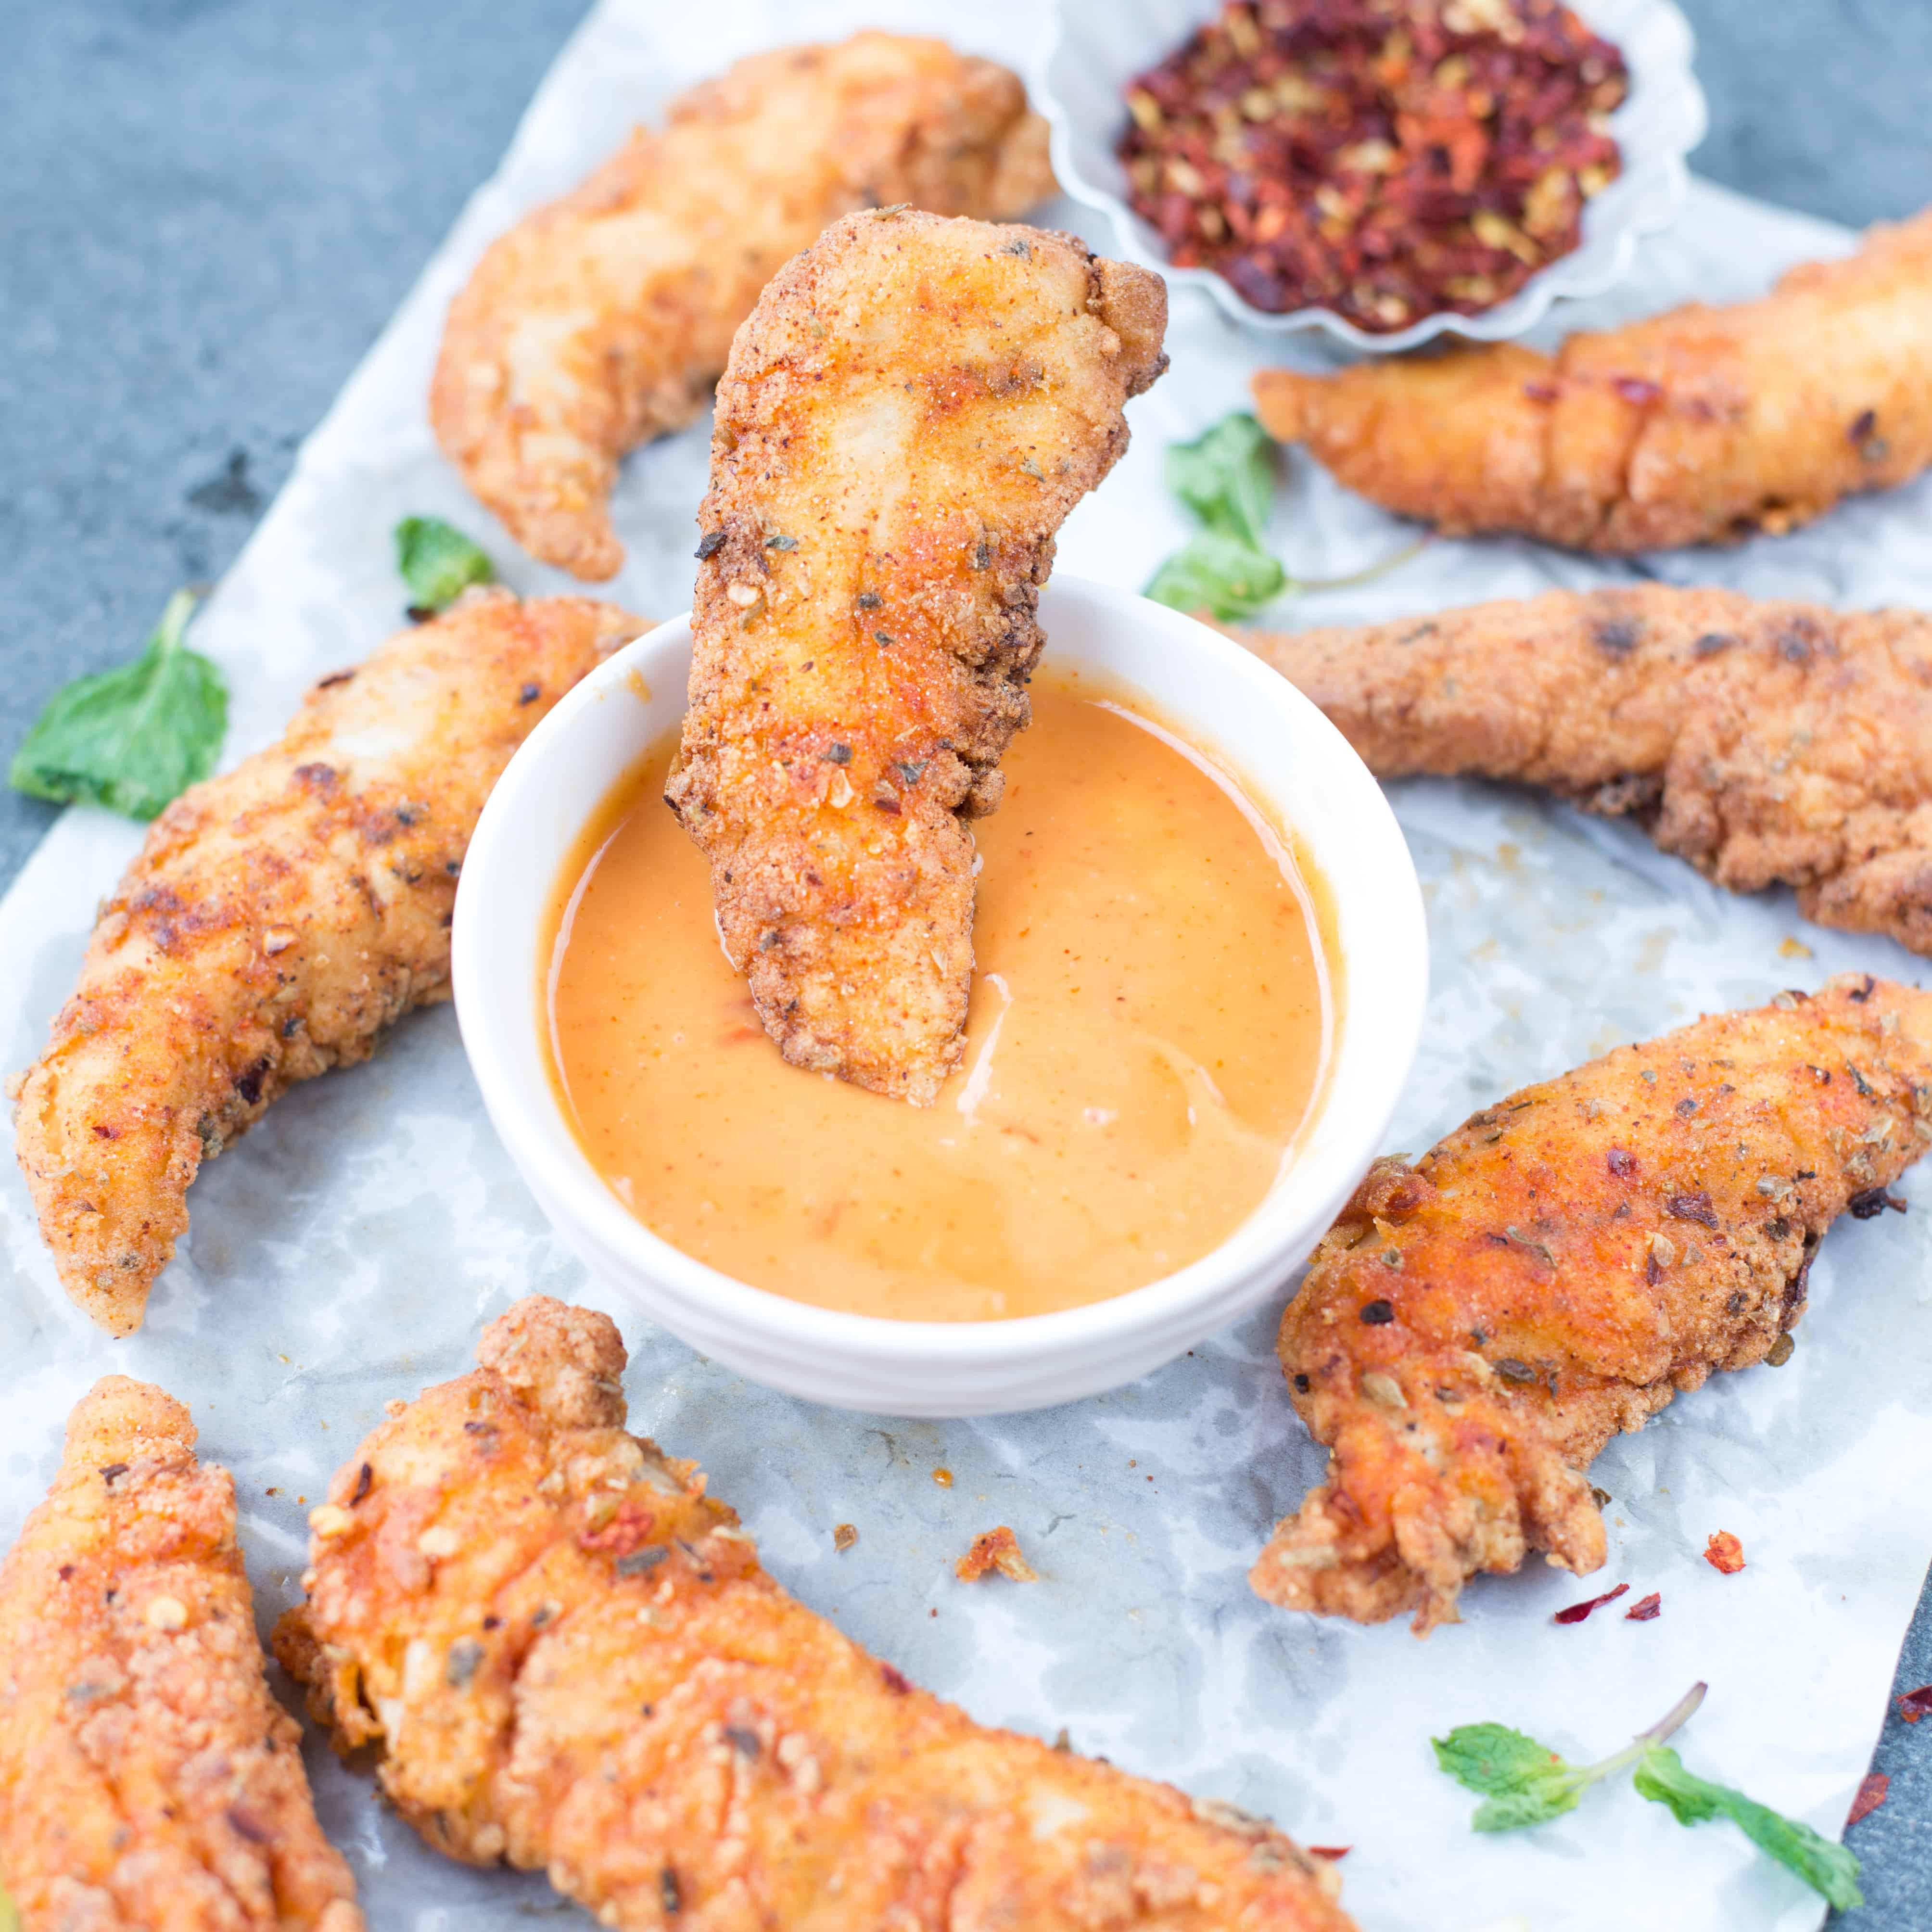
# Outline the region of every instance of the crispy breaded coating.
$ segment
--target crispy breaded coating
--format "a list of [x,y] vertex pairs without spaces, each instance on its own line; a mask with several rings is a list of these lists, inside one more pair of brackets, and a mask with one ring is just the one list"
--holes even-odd
[[1658,844],[1733,892],[1792,886],[1804,915],[1828,926],[1884,934],[1921,953],[1932,954],[1932,618],[1900,610],[1843,614],[1814,604],[1754,600],[1734,592],[1649,586],[1496,602],[1426,619],[1282,635],[1232,632],[1322,706],[1378,776],[1474,776],[1546,786],[1592,812],[1633,816]]
[[623,1347],[607,1317],[532,1296],[484,1332],[477,1372],[430,1390],[366,1440],[314,1515],[308,1603],[284,1619],[275,1646],[344,1750],[374,1744],[385,1792],[433,1845],[460,1859],[545,1869],[554,1884],[620,1932],[673,1926],[680,1932],[865,1932],[1114,1928],[1346,1932],[1330,1873],[1265,1823],[1017,1735],[982,1729],[853,1644],[772,1582],[732,1511],[706,1496],[702,1474],[624,1432]]
[[1932,1143],[1932,994],[1852,974],[1760,1009],[1711,1016],[1652,1042],[1625,1047],[1480,1112],[1418,1160],[1379,1160],[1321,1245],[1281,1326],[1278,1350],[1296,1408],[1331,1455],[1328,1479],[1280,1525],[1250,1576],[1258,1594],[1282,1606],[1375,1622],[1412,1610],[1418,1634],[1456,1618],[1458,1592],[1473,1574],[1513,1572],[1532,1548],[1580,1574],[1604,1561],[1605,1530],[1584,1471],[1607,1442],[1723,1370],[1785,1360],[1819,1240],[1842,1211],[1865,1219],[1887,1205],[1885,1189]]
[[270,1696],[236,1530],[233,1482],[225,1470],[197,1464],[194,1426],[184,1407],[157,1388],[112,1376],[100,1380],[72,1412],[60,1472],[0,1570],[0,1870],[26,1932],[361,1932],[350,1872],[318,1826],[301,1756],[298,1726]]
[[1613,554],[1788,531],[1821,514],[1848,494],[1898,485],[1932,464],[1932,210],[1900,225],[1876,226],[1850,260],[1795,268],[1762,300],[1715,310],[1696,303],[1612,332],[1572,335],[1553,358],[1516,345],[1468,346],[1437,356],[1365,362],[1328,376],[1264,370],[1253,382],[1261,420],[1278,440],[1303,442],[1341,482],[1390,511],[1432,523],[1450,536],[1514,531],[1579,550]]
[[440,444],[471,488],[532,555],[589,580],[608,578],[624,557],[607,512],[620,457],[635,445],[692,420],[725,363],[733,336],[771,275],[842,213],[905,202],[939,212],[1000,218],[1018,215],[1054,191],[1045,128],[1010,71],[937,40],[867,31],[836,46],[803,46],[758,54],[673,101],[662,132],[639,128],[622,149],[568,196],[532,214],[494,244],[452,307],[430,395],[430,418]]
[[370,1055],[381,1033],[405,1012],[449,997],[450,920],[462,858],[487,795],[513,752],[561,695],[641,624],[614,607],[576,599],[532,601],[474,591],[440,619],[396,637],[358,669],[336,674],[311,691],[280,742],[186,793],[155,820],[140,854],[101,909],[75,992],[56,1020],[47,1050],[22,1079],[14,1114],[19,1156],[64,1288],[98,1324],[117,1335],[140,1327],[149,1289],[188,1224],[185,1194],[200,1166],[244,1131],[290,1084]]
[[974,843],[964,820],[998,805],[1003,752],[1030,716],[1024,686],[1044,643],[1035,615],[1059,524],[1126,446],[1122,406],[1164,369],[1165,285],[1143,268],[1095,258],[1070,236],[889,210],[844,219],[774,279],[738,337],[718,394],[710,489],[703,504],[690,706],[666,796],[708,859],[723,942],[786,1060],[920,1105],[930,1104],[962,1052],[972,960]]

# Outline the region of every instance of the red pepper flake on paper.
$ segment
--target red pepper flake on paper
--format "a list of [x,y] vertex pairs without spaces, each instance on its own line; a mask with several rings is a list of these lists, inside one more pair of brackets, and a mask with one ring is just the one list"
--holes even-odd
[[1903,1694],[1896,1700],[1901,1719],[1907,1724],[1915,1724],[1932,1711],[1932,1684],[1928,1684]]
[[1855,1826],[1886,1804],[1890,1781],[1887,1774],[1872,1772],[1864,1778],[1855,1797],[1846,1819],[1846,1829]]
[[1159,232],[1174,263],[1216,270],[1252,304],[1273,313],[1325,305],[1370,332],[1393,332],[1433,312],[1478,313],[1506,298],[1540,268],[1577,246],[1583,205],[1616,177],[1622,164],[1608,118],[1629,91],[1624,57],[1557,0],[1454,0],[1439,7],[1360,0],[1228,0],[1216,17],[1124,90],[1131,122],[1118,144],[1135,211]]
[[1660,1593],[1654,1592],[1646,1596],[1625,1612],[1625,1620],[1641,1622],[1653,1620],[1660,1616]]
[[1619,1583],[1606,1593],[1568,1606],[1554,1613],[1552,1621],[1559,1624],[1571,1624],[1582,1622],[1597,1609],[1627,1594],[1629,1587],[1627,1583]]
[[1312,1846],[1305,1847],[1310,1855],[1331,1861],[1337,1861],[1348,1856],[1352,1846]]
[[1727,1575],[1738,1574],[1747,1567],[1739,1538],[1731,1532],[1721,1531],[1710,1535],[1704,1555],[1705,1560],[1719,1572]]

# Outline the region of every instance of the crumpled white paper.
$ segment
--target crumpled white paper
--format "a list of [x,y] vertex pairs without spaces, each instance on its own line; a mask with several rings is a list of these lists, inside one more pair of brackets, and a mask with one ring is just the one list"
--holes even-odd
[[[634,1425],[702,1462],[754,1532],[774,1574],[864,1642],[985,1720],[1032,1730],[1274,1816],[1306,1843],[1347,1846],[1345,1896],[1364,1927],[1390,1932],[1814,1927],[1818,1901],[1722,1823],[1687,1830],[1624,1790],[1594,1792],[1570,1819],[1505,1840],[1471,1834],[1472,1798],[1435,1769],[1426,1740],[1462,1721],[1509,1721],[1575,1756],[1602,1755],[1705,1677],[1711,1696],[1682,1741],[1686,1760],[1836,1834],[1866,1762],[1932,1539],[1932,1176],[1905,1179],[1911,1214],[1842,1226],[1825,1242],[1790,1365],[1721,1378],[1601,1457],[1593,1478],[1612,1494],[1610,1562],[1586,1585],[1540,1564],[1468,1592],[1466,1622],[1419,1644],[1400,1623],[1368,1630],[1282,1613],[1252,1598],[1244,1574],[1272,1524],[1322,1474],[1272,1359],[1273,1309],[1136,1386],[1067,1408],[984,1423],[915,1424],[819,1410],[742,1383],[625,1311]],[[0,1464],[0,1536],[10,1538],[52,1474],[65,1412],[95,1376],[114,1370],[158,1381],[192,1402],[206,1454],[232,1466],[264,1627],[297,1594],[305,1510],[389,1400],[464,1369],[481,1324],[528,1290],[602,1300],[543,1221],[490,1132],[446,1008],[406,1022],[372,1064],[299,1089],[194,1186],[192,1228],[135,1339],[110,1342],[62,1298],[11,1159],[0,1172],[0,1324],[8,1420]],[[1023,64],[1040,25],[1034,6],[662,5],[605,0],[557,60],[508,154],[342,395],[194,633],[234,686],[231,760],[272,739],[310,680],[367,653],[400,619],[388,533],[402,514],[437,512],[484,536],[519,588],[566,589],[496,532],[434,450],[423,404],[443,309],[485,243],[529,206],[569,185],[672,92],[756,46],[879,23],[923,26]],[[1923,964],[1892,946],[1806,927],[1782,894],[1745,901],[1716,892],[1634,832],[1498,787],[1420,782],[1395,794],[1430,901],[1435,992],[1393,1146],[1419,1150],[1482,1103],[1624,1041],[1853,966],[1917,979]],[[1174,316],[1172,372],[1133,409],[1134,448],[1064,534],[1060,567],[1135,586],[1184,530],[1160,484],[1162,447],[1243,404],[1251,368],[1319,346],[1263,347],[1192,297]],[[1843,604],[1932,605],[1932,482],[1847,506],[1795,538],[1646,560],[1644,573]],[[81,810],[60,821],[0,906],[1,1059],[24,1066],[73,981],[95,903],[137,843],[127,824]],[[473,1872],[437,1858],[313,1744],[323,1821],[347,1851],[381,1932],[507,1927],[554,1906],[541,1878]],[[1678,228],[1647,244],[1630,284],[1560,327],[1755,293],[1789,262],[1850,245],[1843,232],[1700,185]],[[1518,543],[1438,544],[1385,580],[1294,609],[1301,622],[1368,619],[1639,574]],[[652,617],[685,608],[708,431],[700,425],[632,459],[616,503],[631,560],[612,594]],[[1275,538],[1298,574],[1337,574],[1386,554],[1406,533],[1296,457]],[[1042,1580],[958,1585],[950,1566],[977,1530],[1011,1523]],[[1632,1596],[1580,1627],[1553,1626],[1553,1609],[1628,1579]],[[1700,1557],[1714,1529],[1741,1537],[1749,1567],[1725,1578]],[[1633,1625],[1618,1612],[1646,1591],[1662,1592],[1660,1618]],[[860,1543],[835,1556],[832,1527],[848,1520]]]

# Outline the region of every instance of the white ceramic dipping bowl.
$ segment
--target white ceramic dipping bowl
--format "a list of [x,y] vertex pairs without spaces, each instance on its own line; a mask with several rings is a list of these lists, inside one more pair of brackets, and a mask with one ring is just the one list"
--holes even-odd
[[905,1417],[950,1417],[1045,1407],[1114,1388],[1153,1371],[1282,1290],[1377,1153],[1416,1049],[1426,992],[1426,936],[1419,886],[1402,836],[1376,782],[1340,734],[1307,700],[1253,656],[1204,625],[1144,598],[1083,580],[1058,578],[1042,595],[1048,666],[1076,667],[1142,694],[1155,712],[1223,765],[1265,814],[1292,830],[1331,895],[1338,957],[1329,962],[1338,1006],[1330,1070],[1310,1123],[1269,1195],[1233,1235],[1204,1257],[1153,1284],[1086,1306],[1045,1315],[970,1324],[907,1322],[826,1310],[741,1283],[680,1251],[637,1220],[596,1172],[566,1122],[548,1070],[538,989],[548,910],[578,835],[614,785],[682,716],[692,646],[688,617],[666,622],[614,655],[557,706],[516,754],[489,798],[465,861],[453,930],[454,997],[463,1039],[493,1124],[549,1219],[604,1285],[699,1350],[763,1384],[825,1404]]

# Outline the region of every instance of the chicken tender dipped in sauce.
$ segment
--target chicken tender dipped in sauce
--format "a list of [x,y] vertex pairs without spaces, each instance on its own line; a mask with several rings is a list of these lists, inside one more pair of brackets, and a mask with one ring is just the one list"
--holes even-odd
[[1035,612],[1061,520],[1110,469],[1128,440],[1121,406],[1164,368],[1165,285],[1141,268],[1099,260],[1067,236],[890,209],[842,220],[772,281],[738,338],[718,396],[710,490],[703,504],[690,707],[666,796],[708,860],[724,945],[787,1060],[918,1105],[929,1105],[962,1053],[973,961],[974,842],[966,820],[998,805],[1001,754],[1029,715],[1024,686],[1044,644]]

